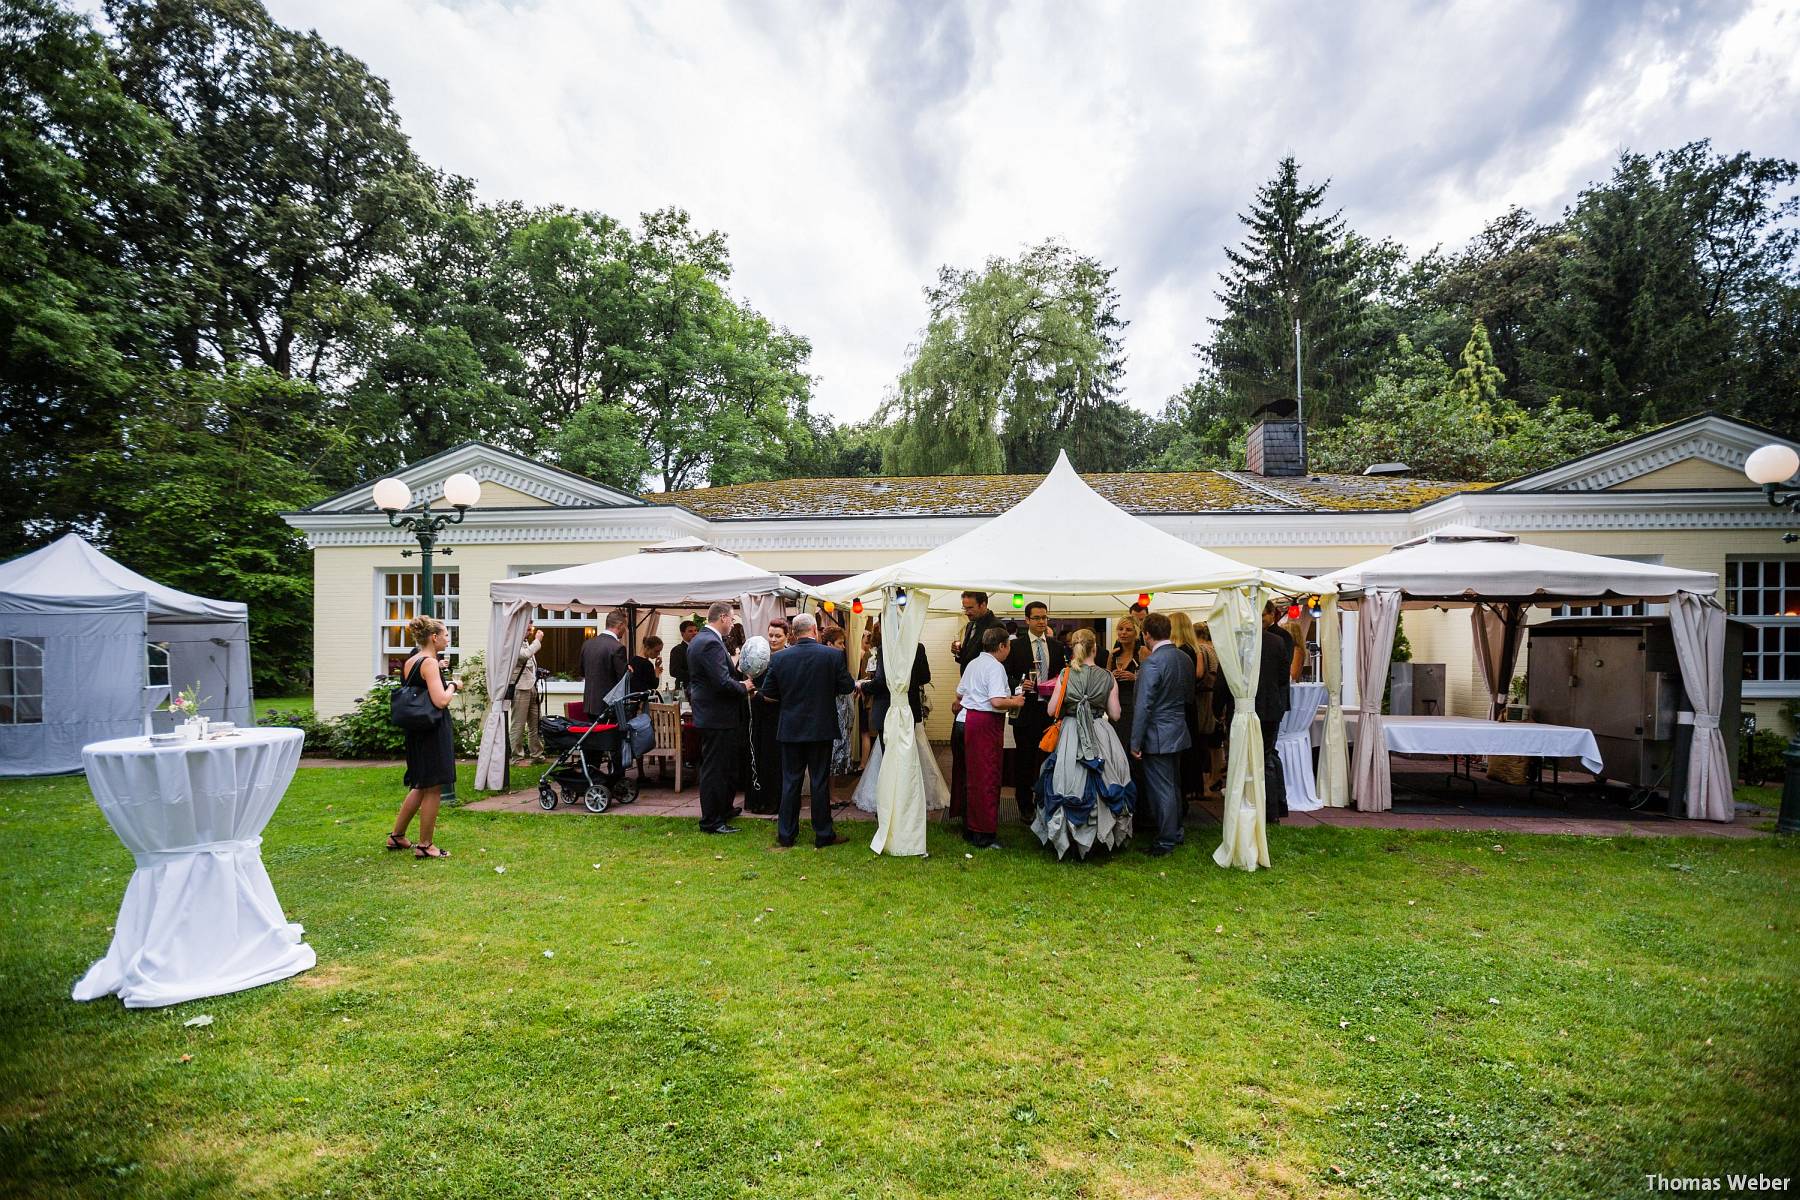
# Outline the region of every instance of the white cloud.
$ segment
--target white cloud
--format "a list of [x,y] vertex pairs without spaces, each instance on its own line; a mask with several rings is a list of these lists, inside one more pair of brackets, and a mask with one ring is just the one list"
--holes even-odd
[[487,0],[270,0],[278,21],[317,29],[390,81],[404,124],[427,161],[477,179],[485,196],[599,209],[620,216],[674,204],[729,235],[740,296],[812,340],[821,407],[843,420],[870,414],[925,319],[921,289],[945,262],[969,266],[1053,234],[1115,266],[1127,317],[1128,398],[1152,409],[1193,375],[1191,344],[1204,336],[1224,244],[1238,238],[1236,216],[1283,154],[1295,153],[1309,177],[1335,179],[1331,197],[1358,231],[1423,247],[1459,243],[1512,203],[1552,215],[1625,148],[1651,151],[1706,136],[1722,149],[1793,154],[1800,140],[1800,12],[1779,0],[1726,5],[1479,3],[1424,7],[1245,4],[1233,9],[1175,3],[852,5],[609,4],[561,0],[506,5]]

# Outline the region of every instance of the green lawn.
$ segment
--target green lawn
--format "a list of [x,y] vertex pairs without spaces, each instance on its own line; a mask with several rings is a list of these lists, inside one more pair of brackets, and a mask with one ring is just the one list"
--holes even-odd
[[313,698],[309,693],[291,696],[279,697],[254,697],[253,704],[254,715],[258,723],[269,711],[278,710],[286,712],[298,711],[310,713],[314,710]]
[[439,836],[456,858],[425,864],[378,848],[400,790],[396,769],[303,769],[267,833],[263,856],[290,916],[305,923],[321,964],[292,982],[156,1012],[68,1001],[69,986],[105,947],[131,862],[74,778],[0,784],[0,832],[11,852],[0,886],[0,1193],[23,1196],[1176,1197],[1200,1196],[1547,1197],[1644,1195],[1643,1174],[1791,1173],[1800,1153],[1800,946],[1796,942],[1800,847],[1772,839],[1615,841],[1276,829],[1273,872],[1220,872],[1194,847],[1172,858],[1058,864],[1022,847],[966,858],[959,841],[938,839],[931,860],[877,860],[858,847],[772,853],[764,825],[734,838],[704,838],[686,821],[448,813]]

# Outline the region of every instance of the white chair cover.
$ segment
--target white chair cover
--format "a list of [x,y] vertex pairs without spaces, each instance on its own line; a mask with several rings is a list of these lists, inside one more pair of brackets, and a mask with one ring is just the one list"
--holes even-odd
[[1327,692],[1324,683],[1298,683],[1290,685],[1290,707],[1279,725],[1276,746],[1277,754],[1282,767],[1288,807],[1294,811],[1313,811],[1323,806],[1314,785],[1311,731],[1313,720]]
[[260,857],[261,834],[295,772],[304,738],[298,729],[251,730],[221,741],[153,748],[144,737],[95,743],[82,749],[89,784],[106,819],[136,859],[107,954],[93,965],[71,994],[79,1001],[116,993],[129,1008],[155,1007],[243,990],[297,974],[315,965],[315,951],[302,942],[303,927],[286,921]]

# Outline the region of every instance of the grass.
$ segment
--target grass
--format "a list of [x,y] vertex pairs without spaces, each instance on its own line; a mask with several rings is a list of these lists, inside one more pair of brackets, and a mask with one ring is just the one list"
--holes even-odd
[[1552,1197],[1641,1194],[1644,1175],[1790,1174],[1800,1158],[1800,957],[1792,899],[1800,882],[1800,847],[1780,841],[1531,838],[1314,829],[1272,831],[1273,872],[1215,870],[1197,846],[1170,857],[1059,864],[1020,846],[970,859],[947,837],[928,861],[875,859],[856,846],[773,854],[763,824],[736,838],[704,838],[686,821],[447,812],[439,835],[455,859],[425,864],[378,848],[400,791],[397,769],[302,769],[265,836],[264,858],[283,904],[319,952],[319,967],[287,983],[153,1012],[68,1001],[68,987],[103,950],[132,864],[75,778],[0,784],[0,833],[10,848],[0,905],[0,1194],[24,1196],[1171,1197]]
[[267,713],[274,710],[311,713],[315,710],[312,694],[301,694],[292,696],[278,697],[254,697],[253,708],[255,719],[259,723]]

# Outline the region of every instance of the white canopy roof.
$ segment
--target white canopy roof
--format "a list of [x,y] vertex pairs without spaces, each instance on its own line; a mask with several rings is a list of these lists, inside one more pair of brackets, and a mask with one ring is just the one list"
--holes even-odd
[[1637,562],[1524,543],[1514,535],[1460,525],[1453,525],[1396,546],[1391,552],[1324,576],[1349,600],[1362,591],[1382,589],[1400,590],[1407,599],[1446,601],[1501,600],[1597,600],[1607,597],[1662,599],[1683,591],[1711,597],[1718,587],[1716,574]]
[[645,547],[636,554],[490,583],[490,597],[496,603],[523,600],[547,607],[607,607],[631,604],[643,607],[688,607],[749,595],[763,595],[786,591],[804,593],[810,590],[798,581],[761,568],[695,538],[686,537]]
[[1261,583],[1292,594],[1319,592],[1318,582],[1244,564],[1188,543],[1121,509],[1092,491],[1062,455],[1039,486],[1018,504],[967,533],[914,558],[819,587],[822,597],[840,603],[877,594],[886,586],[919,587],[932,592],[934,608],[955,609],[962,590],[1021,594],[1046,601],[1058,614],[1087,609],[1122,609],[1140,593],[1209,593],[1225,587]]
[[127,568],[107,556],[73,532],[44,547],[0,564],[0,596],[26,598],[43,602],[68,601],[87,608],[96,602],[142,595],[152,620],[247,621],[246,604],[215,600],[189,594],[158,583]]

